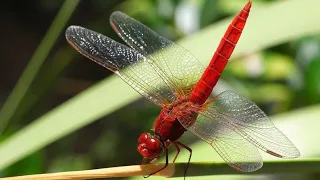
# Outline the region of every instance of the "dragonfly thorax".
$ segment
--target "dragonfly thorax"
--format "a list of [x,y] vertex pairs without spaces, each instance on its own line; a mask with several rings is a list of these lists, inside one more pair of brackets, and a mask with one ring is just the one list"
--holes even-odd
[[186,118],[193,118],[194,114],[197,114],[199,111],[201,107],[201,105],[199,105],[190,101],[188,100],[190,99],[182,99],[174,102],[171,104],[167,105],[162,109],[166,112],[167,116],[171,116],[177,118],[175,119]]

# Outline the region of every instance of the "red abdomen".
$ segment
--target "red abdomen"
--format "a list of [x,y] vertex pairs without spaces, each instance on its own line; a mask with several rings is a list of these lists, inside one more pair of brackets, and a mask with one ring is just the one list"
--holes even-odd
[[190,96],[190,101],[199,104],[203,104],[211,94],[212,90],[216,84],[219,79],[221,74],[229,59],[240,37],[245,24],[248,17],[251,6],[251,2],[248,2],[238,15],[237,15],[229,26],[223,37],[220,42],[220,43],[209,64],[202,76],[194,88]]

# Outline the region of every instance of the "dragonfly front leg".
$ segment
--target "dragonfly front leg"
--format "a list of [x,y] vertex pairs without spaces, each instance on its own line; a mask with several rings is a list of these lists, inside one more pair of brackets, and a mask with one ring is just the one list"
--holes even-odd
[[[165,150],[166,159],[164,167],[163,167],[156,171],[146,176],[142,176],[145,178],[151,177],[150,176],[155,174],[161,171],[167,167],[168,165],[168,150],[166,147]],[[151,164],[155,162],[158,158],[155,158],[149,162]],[[143,160],[144,163],[147,161]]]

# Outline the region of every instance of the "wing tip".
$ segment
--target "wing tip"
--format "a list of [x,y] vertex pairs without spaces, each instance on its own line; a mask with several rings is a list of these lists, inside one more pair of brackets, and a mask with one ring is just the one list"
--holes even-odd
[[120,33],[119,29],[117,25],[118,24],[122,21],[123,21],[127,18],[131,18],[128,15],[120,11],[117,11],[113,12],[110,16],[109,21],[112,28],[119,36],[120,34]]
[[126,14],[120,11],[114,11],[111,15],[110,17],[114,16],[118,14],[121,15],[122,15]]
[[75,27],[73,25],[71,26],[70,26],[66,29],[65,34],[66,39],[69,40],[71,35],[74,30]]
[[290,153],[289,155],[282,155],[272,151],[268,150],[265,152],[273,156],[284,159],[288,159],[297,158],[301,155],[299,151],[300,150],[295,149],[295,151]]
[[79,52],[80,52],[80,50],[78,46],[76,44],[75,39],[76,31],[79,31],[77,30],[84,28],[79,26],[73,25],[72,25],[68,27],[65,32],[65,36],[68,43],[75,49]]
[[112,13],[111,14],[109,19],[110,23],[115,21],[119,20],[119,17],[124,18],[122,17],[127,17],[129,16],[124,13],[120,11],[115,11]]
[[238,171],[245,172],[245,170],[234,164],[229,165],[236,170]]
[[283,156],[279,154],[269,150],[267,150],[266,153],[267,153],[274,156],[279,158],[283,158]]
[[253,162],[239,163],[239,165],[233,164],[234,163],[228,165],[232,166],[231,167],[238,171],[243,172],[253,172],[258,170],[263,166],[263,162],[261,161],[259,162]]
[[75,34],[74,32],[80,29],[83,29],[83,27],[75,25],[72,25],[68,27],[65,32],[65,36],[68,41],[72,38],[71,37]]

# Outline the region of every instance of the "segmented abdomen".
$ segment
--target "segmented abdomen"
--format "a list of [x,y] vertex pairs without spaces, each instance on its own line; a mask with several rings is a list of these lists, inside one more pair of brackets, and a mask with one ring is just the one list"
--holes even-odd
[[200,79],[194,88],[190,96],[190,101],[199,104],[203,104],[211,94],[212,90],[216,84],[219,79],[221,74],[229,59],[241,35],[242,31],[244,27],[250,11],[251,6],[251,2],[249,1],[237,16],[232,21],[220,42],[218,47],[213,56],[208,66],[205,70]]

